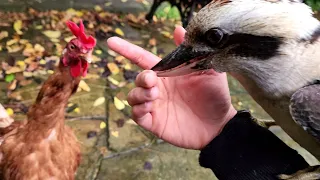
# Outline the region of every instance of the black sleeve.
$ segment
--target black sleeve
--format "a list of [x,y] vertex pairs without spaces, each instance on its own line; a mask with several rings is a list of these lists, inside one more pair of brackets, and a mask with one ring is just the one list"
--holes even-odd
[[248,111],[239,111],[237,115],[227,123],[221,133],[205,147],[201,151],[199,159],[200,165],[203,167],[211,169],[219,180],[266,180],[277,179],[277,175],[282,174],[292,174],[299,170],[304,169],[309,166],[305,160],[294,150],[289,147],[269,130],[256,124]]

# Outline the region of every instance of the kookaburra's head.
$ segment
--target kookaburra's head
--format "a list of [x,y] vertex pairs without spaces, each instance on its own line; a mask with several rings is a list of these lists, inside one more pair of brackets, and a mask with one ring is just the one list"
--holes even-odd
[[[174,76],[188,74],[192,72],[209,69],[213,69],[218,72],[230,72],[246,74],[257,81],[267,81],[262,79],[277,80],[292,73],[305,74],[300,71],[312,71],[317,63],[317,72],[307,72],[313,76],[319,76],[319,60],[313,63],[310,59],[312,52],[311,46],[318,43],[317,38],[320,33],[320,25],[318,20],[313,17],[312,10],[306,5],[298,0],[213,0],[212,2],[199,11],[186,28],[185,41],[175,50],[160,61],[152,70],[158,71],[158,76]],[[302,79],[303,83],[313,78],[299,77],[285,83],[294,84]],[[296,70],[293,69],[299,66],[304,67]],[[271,87],[270,91],[274,88],[279,87]],[[311,49],[306,52],[305,49]]]

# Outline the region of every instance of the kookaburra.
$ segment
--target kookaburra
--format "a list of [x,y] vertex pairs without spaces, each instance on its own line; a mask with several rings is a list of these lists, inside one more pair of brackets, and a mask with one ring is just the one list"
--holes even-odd
[[297,0],[214,0],[209,4],[201,9],[186,28],[185,40],[179,47],[160,61],[152,70],[157,71],[158,76],[165,77],[183,75],[212,68],[218,72],[228,72],[239,81],[254,99],[292,138],[320,160],[320,29],[320,23],[313,15],[310,7]]

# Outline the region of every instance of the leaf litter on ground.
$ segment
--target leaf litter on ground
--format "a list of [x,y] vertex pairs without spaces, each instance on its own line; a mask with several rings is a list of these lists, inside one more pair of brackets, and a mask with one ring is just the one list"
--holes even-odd
[[[0,99],[2,103],[9,105],[15,103],[21,103],[22,105],[12,111],[26,112],[25,105],[21,102],[24,100],[19,90],[32,84],[36,84],[38,89],[45,80],[47,76],[54,73],[55,68],[59,62],[61,54],[67,42],[75,37],[70,33],[65,24],[67,20],[71,20],[77,23],[83,19],[87,34],[93,35],[98,41],[97,46],[93,55],[93,62],[86,78],[80,82],[79,87],[77,92],[91,92],[90,86],[87,82],[88,79],[97,78],[103,78],[110,83],[110,89],[117,89],[122,88],[133,82],[137,75],[141,70],[124,57],[107,48],[103,43],[108,38],[112,36],[117,36],[126,39],[131,36],[126,34],[125,26],[129,26],[133,28],[144,29],[150,28],[145,19],[145,13],[136,14],[136,15],[130,13],[125,15],[103,11],[101,6],[97,6],[92,10],[76,10],[71,8],[65,11],[58,11],[54,10],[44,11],[38,11],[31,8],[24,12],[0,12],[2,18],[0,36],[0,54],[5,54],[4,58],[0,58],[0,82],[6,83],[2,90],[6,92],[7,97]],[[138,44],[161,57],[161,50],[157,48],[158,40],[154,37],[146,36],[148,40],[144,42],[140,40]],[[159,24],[157,28],[150,26],[157,31],[159,35],[168,38],[172,38],[172,35],[166,26]],[[114,97],[114,104],[119,111],[123,110],[128,104],[126,100],[122,98]],[[92,105],[97,106],[104,104],[104,97],[99,97]],[[80,112],[79,107],[75,106],[71,112]],[[142,0],[136,0],[144,5],[148,1]],[[105,6],[110,6],[110,3],[106,3]]]

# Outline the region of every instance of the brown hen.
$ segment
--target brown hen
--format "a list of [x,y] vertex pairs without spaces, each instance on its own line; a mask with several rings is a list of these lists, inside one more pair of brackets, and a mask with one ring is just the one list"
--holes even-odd
[[74,134],[70,128],[65,125],[65,108],[71,95],[75,93],[82,76],[86,75],[92,51],[96,43],[95,39],[91,36],[87,37],[84,32],[84,27],[81,21],[79,28],[74,22],[67,22],[69,28],[76,37],[67,44],[55,73],[50,76],[43,85],[38,95],[34,104],[30,107],[25,121],[18,121],[12,122],[9,117],[0,118],[0,144],[0,161],[1,179],[8,180],[70,180],[74,179],[76,170],[80,162],[80,146]]

